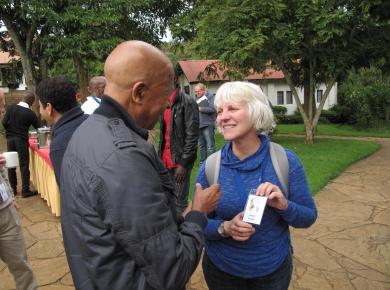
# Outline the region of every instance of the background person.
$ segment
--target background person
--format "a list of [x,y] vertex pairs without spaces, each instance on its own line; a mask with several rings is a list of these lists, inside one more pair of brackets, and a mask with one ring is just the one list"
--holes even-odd
[[[174,189],[168,172],[162,163],[152,144],[147,143],[148,130],[152,130],[166,107],[168,100],[173,88],[173,68],[170,61],[164,53],[152,45],[139,41],[127,41],[117,46],[110,54],[105,63],[105,73],[107,84],[101,105],[74,133],[63,158],[61,178],[61,220],[65,249],[76,289],[182,289],[197,266],[203,247],[203,230],[207,221],[205,213],[213,210],[220,196],[219,186],[215,185],[202,191],[199,184],[191,207],[186,210],[184,219],[176,220]],[[72,240],[82,257],[74,256],[69,246],[68,240]],[[79,270],[88,274],[83,276]]]
[[200,83],[195,86],[195,93],[197,97],[197,101],[199,112],[199,126],[200,130],[199,141],[201,157],[201,164],[207,157],[207,149],[210,155],[215,152],[214,128],[215,126],[216,112],[214,106],[214,95],[208,92],[203,84]]
[[[12,105],[7,108],[2,123],[6,131],[7,147],[7,151],[17,151],[19,156],[19,160],[22,183],[22,190],[21,194],[23,198],[37,195],[36,191],[31,192],[30,187],[29,154],[28,133],[30,126],[32,126],[36,129],[40,128],[40,123],[36,115],[30,108],[35,100],[35,95],[31,92],[27,92],[22,101],[17,104]],[[9,181],[15,195],[17,192],[17,182],[16,169],[13,168],[8,169]]]
[[[268,136],[259,133],[268,133],[274,127],[274,117],[266,97],[258,86],[247,82],[230,82],[224,84],[218,89],[215,100],[217,112],[217,126],[227,142],[222,148],[220,173],[218,181],[223,194],[214,215],[209,217],[205,231],[206,249],[203,261],[203,269],[206,281],[210,290],[249,289],[288,289],[292,272],[292,250],[289,226],[300,228],[307,228],[316,221],[317,211],[306,178],[303,167],[299,159],[292,151],[285,149],[289,164],[289,188],[288,201],[280,188],[282,188],[270,159]],[[267,196],[267,204],[260,225],[253,225],[242,221],[243,213],[249,192]],[[204,187],[208,186],[205,174],[205,164],[200,170],[197,180]]]
[[174,184],[175,184],[176,206],[177,213],[181,214],[188,205],[188,199],[191,171],[197,156],[197,147],[199,135],[199,118],[198,107],[195,100],[186,94],[178,87],[170,96],[168,100],[169,105],[166,108],[160,120],[160,135],[159,154],[165,166],[168,170]]
[[73,133],[84,120],[88,117],[81,109],[75,95],[76,93],[73,84],[67,79],[59,77],[42,80],[37,87],[37,95],[39,102],[40,114],[49,124],[54,126],[52,133],[52,140],[50,146],[50,158],[53,165],[56,178],[58,185],[60,180],[62,159],[70,139]]
[[101,98],[104,94],[105,84],[106,86],[106,80],[104,76],[96,76],[92,78],[91,79],[88,86],[88,90],[91,95],[87,97],[86,101],[81,105],[81,109],[85,112],[84,113],[89,115],[93,113],[99,106],[101,102]]
[[[8,181],[7,174],[5,170],[5,157],[0,153],[0,258],[7,266],[14,279],[17,290],[31,290],[38,289],[36,281],[29,261],[27,255],[25,242],[18,214],[16,210],[17,207],[11,187]],[[0,90],[0,113],[2,118],[4,111],[5,101],[4,92]]]

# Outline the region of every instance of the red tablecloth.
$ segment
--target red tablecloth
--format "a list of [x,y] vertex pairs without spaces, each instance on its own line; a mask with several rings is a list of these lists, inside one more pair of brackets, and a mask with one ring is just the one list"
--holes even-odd
[[53,166],[50,159],[50,152],[49,148],[38,148],[38,144],[36,140],[37,139],[30,138],[29,140],[29,144],[30,148],[34,151],[47,162],[47,163],[53,170]]

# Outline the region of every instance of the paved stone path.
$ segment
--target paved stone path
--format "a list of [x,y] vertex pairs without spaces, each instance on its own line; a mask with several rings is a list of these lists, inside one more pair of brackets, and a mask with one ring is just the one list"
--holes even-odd
[[[368,290],[390,289],[390,139],[372,139],[382,144],[381,149],[368,158],[358,162],[350,167],[342,174],[326,186],[315,198],[317,203],[319,214],[317,222],[308,230],[292,230],[292,236],[294,248],[294,272],[290,290],[314,289],[319,290],[335,289]],[[28,254],[41,289],[50,290],[71,290],[73,287],[62,244],[59,220],[50,213],[44,201],[39,197],[33,197],[28,199],[18,199],[21,206],[22,223],[28,247]],[[0,290],[14,289],[12,278],[4,264],[0,260]],[[191,280],[189,288],[193,290],[203,290],[207,289],[199,266]]]

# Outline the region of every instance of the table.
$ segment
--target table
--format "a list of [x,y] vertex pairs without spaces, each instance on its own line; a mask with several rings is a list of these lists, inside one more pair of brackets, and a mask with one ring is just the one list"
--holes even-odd
[[50,158],[50,150],[43,148],[39,149],[35,139],[29,139],[30,177],[30,181],[38,191],[41,196],[47,203],[50,208],[52,213],[59,217],[61,215],[60,202],[60,192],[56,180],[52,164]]

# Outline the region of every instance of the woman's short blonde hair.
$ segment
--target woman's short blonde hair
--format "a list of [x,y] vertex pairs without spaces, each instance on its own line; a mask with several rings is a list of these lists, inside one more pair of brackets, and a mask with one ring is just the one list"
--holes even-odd
[[[233,82],[227,82],[220,86],[216,93],[214,104],[217,112],[225,101],[245,102],[248,106],[250,116],[254,128],[260,133],[270,133],[275,127],[274,115],[268,99],[259,86],[248,82],[235,81]],[[219,131],[221,132],[221,128],[217,125]]]

